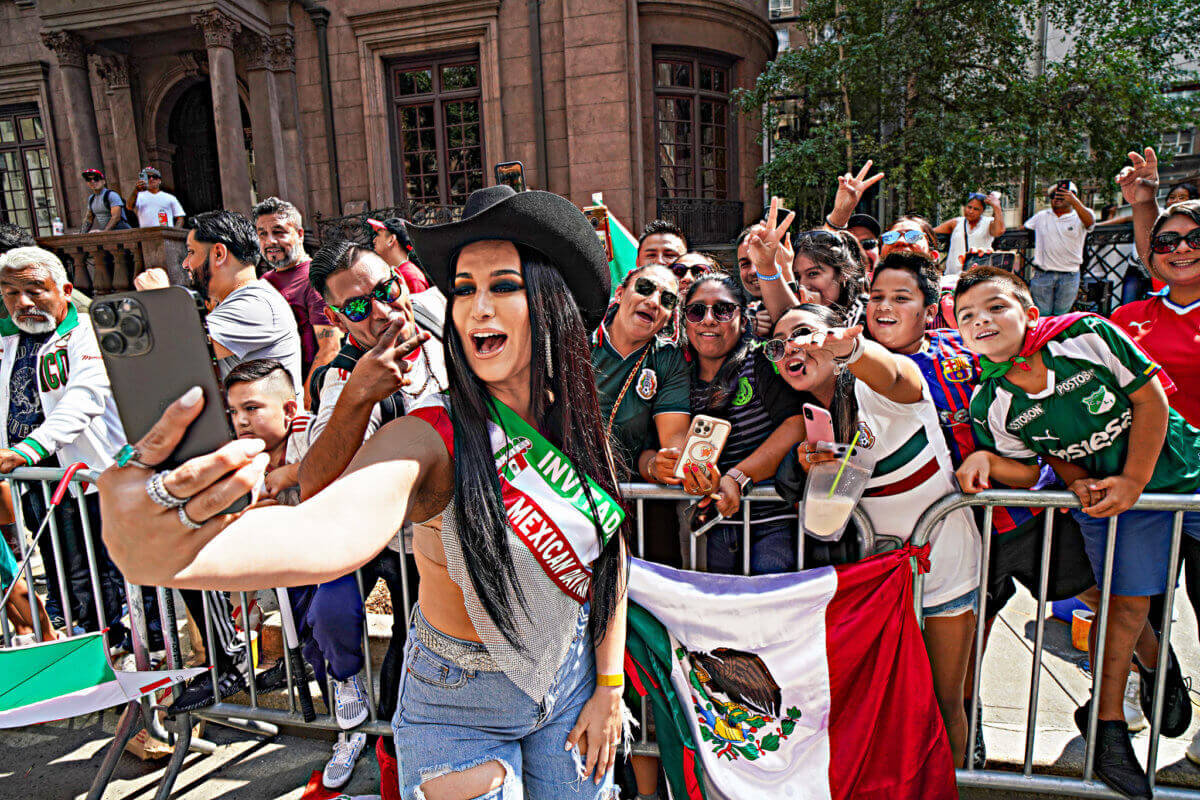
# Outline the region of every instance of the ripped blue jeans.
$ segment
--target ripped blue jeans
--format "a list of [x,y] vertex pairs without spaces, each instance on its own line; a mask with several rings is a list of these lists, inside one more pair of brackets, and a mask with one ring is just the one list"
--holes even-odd
[[[504,767],[506,777],[501,787],[479,796],[478,800],[597,800],[617,797],[611,770],[597,787],[593,778],[580,779],[581,761],[576,750],[566,751],[563,746],[582,709],[595,690],[595,661],[585,612],[581,613],[573,643],[543,703],[536,703],[501,672],[466,669],[432,651],[415,636],[409,636],[405,646],[397,709],[392,721],[402,800],[424,800],[419,786],[430,779],[495,760]],[[483,651],[484,646],[436,633],[455,644]],[[422,619],[413,623],[429,625]]]

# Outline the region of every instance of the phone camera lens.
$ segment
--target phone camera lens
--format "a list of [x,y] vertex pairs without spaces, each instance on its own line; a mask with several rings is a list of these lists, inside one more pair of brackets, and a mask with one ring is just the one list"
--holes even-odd
[[141,319],[130,316],[121,319],[119,327],[121,333],[130,338],[135,338],[141,335],[144,331],[144,325]]
[[118,333],[114,332],[109,332],[101,338],[100,343],[103,350],[108,353],[116,355],[124,352],[126,348],[126,339]]
[[113,327],[116,323],[116,313],[112,305],[107,303],[103,304],[98,304],[93,311],[93,317],[96,323],[103,327]]

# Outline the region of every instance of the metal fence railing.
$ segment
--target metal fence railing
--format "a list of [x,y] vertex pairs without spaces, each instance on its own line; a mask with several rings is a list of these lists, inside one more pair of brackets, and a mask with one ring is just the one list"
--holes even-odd
[[[1043,615],[1049,575],[1053,514],[1044,514],[1042,561],[1023,767],[1021,773],[968,768],[958,771],[959,785],[1010,791],[1083,797],[1119,797],[1093,780],[1091,766],[1098,707],[1092,706],[1082,778],[1034,774],[1033,751],[1036,733],[1039,681],[1045,644]],[[106,754],[87,797],[101,798],[127,742],[141,728],[176,746],[155,795],[163,800],[169,796],[189,750],[212,753],[216,745],[191,735],[192,715],[178,714],[174,721],[160,722],[159,707],[147,699],[131,703],[123,710],[114,740]],[[338,730],[337,722],[326,707],[314,718],[306,719],[296,700],[296,683],[308,677],[295,675],[285,657],[288,699],[287,708],[266,707],[250,679],[245,696],[235,695],[198,712],[195,716],[258,734],[274,735],[282,724],[297,728]],[[987,491],[974,495],[950,494],[928,508],[915,527],[911,543],[921,546],[949,513],[964,507],[984,507],[983,530],[991,530],[992,510],[998,506],[1078,508],[1078,500],[1069,492]],[[626,484],[621,489],[634,515],[634,551],[642,552],[647,540],[645,505],[646,501],[692,501],[678,489],[644,484]],[[1140,510],[1175,511],[1168,575],[1177,575],[1184,511],[1200,511],[1200,496],[1146,494],[1133,508]],[[164,636],[165,658],[171,669],[183,666],[173,591],[155,587]],[[147,640],[147,624],[141,599],[143,587],[125,583],[137,669],[151,669]],[[49,499],[52,487],[65,475],[62,469],[22,468],[10,475],[17,514],[21,513],[20,491],[34,491]],[[730,522],[742,525],[743,574],[750,574],[751,506],[756,502],[780,500],[772,487],[755,487],[743,501],[740,517]],[[877,538],[873,524],[860,507],[855,509],[853,520],[863,558],[893,545]],[[416,576],[409,573],[405,557],[398,554],[401,597],[392,596],[393,614],[402,614],[406,634],[412,609],[409,598]],[[99,523],[90,517],[81,484],[95,482],[96,473],[81,470],[71,476],[72,494],[68,501],[75,504],[86,533]],[[1151,732],[1148,773],[1154,782],[1164,692],[1161,681],[1156,687]],[[83,537],[99,620],[104,620],[97,555],[88,536]],[[368,627],[365,621],[362,632],[365,683],[373,700],[375,665],[372,660]],[[375,703],[370,704],[368,721],[356,730],[390,737],[390,720],[378,718]],[[1096,663],[1103,658],[1103,638],[1108,622],[1109,592],[1103,591],[1096,620],[1099,642]],[[982,673],[983,626],[979,625],[975,643],[974,697],[979,697]],[[689,536],[681,547],[684,568],[695,567],[702,541]],[[1175,585],[1168,581],[1161,640],[1169,641]],[[632,752],[656,755],[657,747],[643,725]],[[1200,791],[1177,788],[1157,788],[1155,797],[1200,799]],[[1111,574],[1114,555],[1116,518],[1110,522],[1104,574]],[[194,620],[207,632],[206,646],[214,647],[213,626],[209,604],[204,604],[204,620]],[[987,585],[991,537],[984,536],[980,585]],[[250,636],[246,636],[241,654],[250,676],[255,674]],[[918,620],[921,613],[922,576],[915,574],[913,601]],[[59,525],[52,517],[46,533],[61,556]],[[249,619],[248,593],[232,593],[245,619]],[[973,752],[978,704],[970,715],[968,752]],[[797,520],[797,565],[804,569],[803,537]],[[0,632],[6,646],[11,643],[11,630],[0,611]],[[976,618],[986,619],[986,592],[980,592]],[[216,695],[217,669],[212,651],[207,660]],[[365,600],[373,587],[364,585],[358,573],[359,591]],[[35,528],[34,521],[17,516],[18,527]],[[34,585],[32,568],[23,570],[32,592]],[[1093,672],[1093,693],[1097,689],[1099,670]],[[653,534],[677,535],[675,530]],[[640,712],[645,722],[645,703]]]
[[[1122,796],[1092,780],[1099,704],[1092,702],[1088,722],[1082,779],[1032,774],[1041,672],[1043,666],[1045,619],[1053,529],[1053,509],[1081,507],[1074,493],[1063,491],[988,490],[974,495],[950,494],[930,506],[919,519],[911,541],[916,545],[927,543],[932,532],[952,512],[965,507],[984,507],[982,530],[990,531],[995,507],[1037,507],[1051,510],[1043,515],[1042,548],[1036,625],[1022,773],[1018,774],[993,770],[975,770],[970,758],[967,767],[958,771],[958,785],[1061,796],[1118,798]],[[1167,576],[1177,576],[1184,512],[1200,511],[1200,495],[1143,494],[1131,510],[1173,511],[1172,537]],[[1101,671],[1096,665],[1103,663],[1105,634],[1107,629],[1118,517],[1111,517],[1108,526],[1100,604],[1096,618],[1096,649],[1092,672],[1092,697],[1098,697]],[[1156,681],[1146,774],[1154,788],[1166,680]],[[985,626],[978,624],[974,648],[974,680],[972,697],[980,698]],[[1167,580],[1160,640],[1169,643],[1176,580]],[[985,588],[988,584],[992,536],[983,536],[980,583]],[[976,702],[969,713],[967,754],[974,751],[980,704]],[[1154,789],[1155,798],[1200,798],[1200,791],[1189,789]],[[987,591],[979,591],[976,620],[986,620]],[[921,598],[923,575],[914,575],[914,598]],[[916,612],[921,619],[921,603],[917,601]]]

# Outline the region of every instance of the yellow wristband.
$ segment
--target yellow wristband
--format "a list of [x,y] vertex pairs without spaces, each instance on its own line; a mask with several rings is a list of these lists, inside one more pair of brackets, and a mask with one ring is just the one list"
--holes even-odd
[[603,674],[597,673],[597,685],[608,687],[621,687],[624,683],[624,677],[622,673],[614,674]]

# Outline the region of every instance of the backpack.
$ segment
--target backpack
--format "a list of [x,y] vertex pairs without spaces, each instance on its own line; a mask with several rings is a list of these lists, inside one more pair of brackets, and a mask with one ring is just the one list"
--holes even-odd
[[[106,206],[111,209],[112,205],[118,205],[121,210],[121,219],[112,230],[118,230],[129,229],[135,226],[129,222],[131,216],[136,220],[136,216],[130,214],[123,203],[113,203],[109,198],[109,194],[116,195],[119,200],[120,198],[113,189],[106,187],[101,197]],[[84,200],[84,207],[91,211],[91,204],[92,200],[95,195],[91,194]],[[89,229],[92,231],[98,230],[96,229]]]

